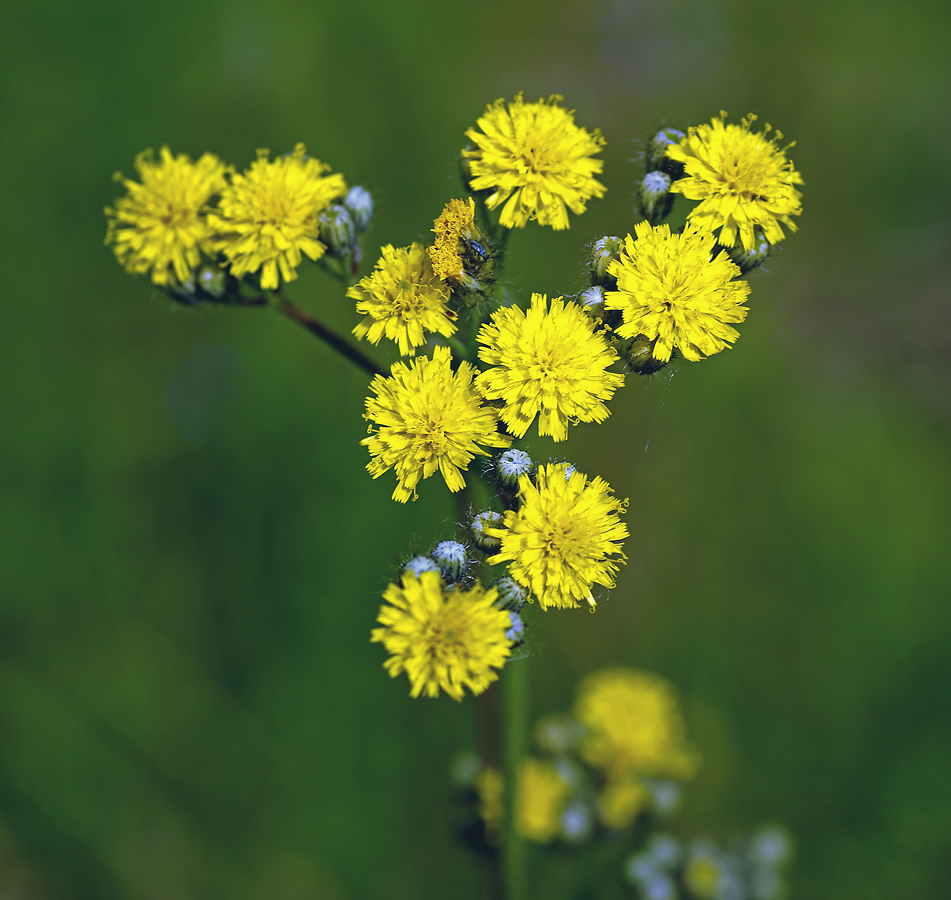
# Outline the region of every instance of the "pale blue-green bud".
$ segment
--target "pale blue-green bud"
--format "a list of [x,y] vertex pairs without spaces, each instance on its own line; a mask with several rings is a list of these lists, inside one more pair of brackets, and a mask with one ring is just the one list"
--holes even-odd
[[402,572],[406,573],[410,573],[419,578],[424,572],[433,571],[439,572],[439,568],[435,562],[431,558],[421,555],[417,555],[404,564]]
[[625,863],[624,870],[625,879],[633,886],[641,887],[659,875],[655,861],[645,853],[641,852],[630,856]]
[[503,517],[500,513],[493,511],[486,511],[476,515],[471,522],[470,531],[477,547],[484,552],[493,553],[499,550],[501,546],[501,541],[499,537],[491,536],[485,533],[486,528],[500,527],[503,523]]
[[619,258],[622,242],[618,237],[610,236],[604,236],[595,241],[592,246],[589,265],[590,269],[591,281],[593,285],[606,284],[612,284],[615,280],[608,272],[608,268],[611,263]]
[[506,638],[516,647],[524,641],[524,634],[525,626],[523,621],[519,614],[514,612],[509,612],[511,626],[506,632]]
[[670,781],[656,781],[645,778],[641,780],[650,793],[655,813],[662,819],[668,818],[679,809],[682,799],[682,789],[677,783]]
[[728,256],[740,269],[744,274],[764,264],[769,257],[772,247],[761,233],[758,237],[753,248],[749,250],[744,249],[742,244],[727,249]]
[[534,740],[540,750],[553,754],[562,754],[576,747],[584,735],[585,729],[580,723],[566,715],[548,715],[537,721],[533,731]]
[[792,841],[788,833],[782,826],[776,825],[762,827],[756,832],[751,840],[748,853],[751,860],[764,866],[782,866],[789,862],[792,855]]
[[318,221],[320,238],[328,247],[334,255],[345,256],[352,252],[356,239],[356,230],[351,215],[345,207],[338,205],[332,205],[319,214]]
[[664,172],[657,170],[648,173],[639,185],[638,197],[640,212],[651,225],[656,225],[669,214],[673,203],[674,195],[670,193],[671,177]]
[[685,137],[683,132],[673,128],[661,128],[650,141],[647,156],[647,170],[652,171],[658,169],[663,169],[676,178],[681,176],[683,172],[683,165],[669,159],[666,155],[666,151],[669,146],[677,143]]
[[368,229],[372,219],[373,209],[373,200],[370,192],[361,186],[356,186],[350,189],[343,202],[344,206],[349,212],[357,232],[362,233]]
[[562,814],[561,821],[561,837],[569,844],[581,844],[590,839],[593,829],[594,820],[590,805],[581,799],[575,799],[568,803]]
[[194,272],[189,273],[188,277],[183,281],[179,281],[174,272],[170,272],[165,288],[167,292],[174,300],[185,305],[191,305],[200,302],[200,298],[198,295],[197,286]]
[[517,612],[525,605],[527,599],[526,592],[509,576],[502,576],[493,586],[498,590],[498,598],[494,604],[500,608]]
[[521,476],[530,474],[533,468],[533,463],[530,456],[524,451],[517,449],[509,449],[500,454],[496,463],[496,471],[499,482],[506,488],[516,488]]
[[198,273],[197,281],[200,289],[215,299],[219,299],[224,295],[226,288],[226,273],[220,268],[207,266],[203,266]]
[[654,834],[648,842],[643,851],[653,859],[659,868],[670,871],[678,865],[682,857],[682,849],[678,841],[666,833],[659,832]]
[[[644,900],[677,900],[677,890],[674,881],[666,875],[656,875],[642,886]],[[741,900],[741,898],[736,898],[736,900]]]
[[580,294],[579,303],[587,314],[596,319],[600,319],[603,315],[605,310],[605,294],[603,286],[596,285],[587,289]]
[[437,544],[430,557],[440,569],[444,579],[448,582],[458,581],[464,572],[468,561],[466,549],[464,545],[456,541],[448,540]]

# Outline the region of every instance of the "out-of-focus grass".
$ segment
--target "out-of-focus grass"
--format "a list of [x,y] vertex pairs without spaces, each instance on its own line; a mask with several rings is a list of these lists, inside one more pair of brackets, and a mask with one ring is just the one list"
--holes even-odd
[[[586,241],[627,230],[641,144],[651,127],[756,112],[799,142],[790,153],[806,179],[802,230],[753,282],[752,310],[735,350],[644,384],[630,379],[605,426],[580,426],[565,447],[534,441],[538,455],[566,456],[631,498],[629,566],[599,613],[536,615],[533,685],[536,712],[565,708],[578,675],[606,662],[654,668],[678,685],[707,762],[682,823],[723,834],[773,818],[786,822],[798,839],[796,896],[942,898],[951,790],[948,645],[948,292],[948,23],[939,3],[704,4],[692,2],[502,4],[237,2],[170,3],[7,3],[0,83],[4,320],[0,335],[0,567],[3,589],[0,628],[0,887],[38,897],[471,897],[478,874],[449,834],[447,761],[473,738],[473,704],[410,701],[405,681],[389,681],[368,638],[382,587],[399,560],[451,528],[454,506],[435,481],[407,508],[388,502],[391,482],[366,477],[361,413],[366,380],[290,325],[260,311],[180,310],[122,272],[103,245],[103,208],[120,190],[108,178],[147,146],[216,153],[242,168],[260,145],[281,152],[300,140],[378,200],[367,265],[381,243],[423,240],[446,199],[458,195],[454,159],[466,128],[496,96],[564,94],[583,124],[605,131],[607,196],[563,234],[532,227],[512,236],[511,289],[556,295],[580,289]],[[306,270],[290,293],[343,331],[356,319],[334,286]],[[534,874],[538,896],[556,896],[568,863],[541,858]]]

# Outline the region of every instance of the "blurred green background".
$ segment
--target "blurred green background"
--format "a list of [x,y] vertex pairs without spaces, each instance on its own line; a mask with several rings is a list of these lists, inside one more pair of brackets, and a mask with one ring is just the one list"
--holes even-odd
[[[388,501],[393,479],[367,477],[361,413],[367,378],[291,324],[264,310],[178,309],[142,279],[129,278],[102,244],[114,170],[131,176],[136,152],[165,143],[194,157],[209,149],[242,169],[260,146],[282,153],[298,142],[375,195],[378,212],[366,251],[370,266],[380,244],[424,240],[447,198],[459,195],[454,163],[465,130],[497,96],[563,94],[583,125],[604,130],[607,195],[561,234],[533,226],[513,235],[509,278],[518,295],[571,293],[584,286],[583,247],[599,234],[627,232],[643,140],[653,128],[755,112],[798,142],[791,155],[806,180],[801,230],[753,281],[751,312],[735,350],[645,382],[630,378],[603,426],[578,426],[566,446],[529,442],[540,456],[566,454],[631,498],[629,564],[599,612],[534,615],[533,711],[566,709],[577,677],[605,663],[645,666],[674,681],[707,762],[679,824],[723,836],[778,819],[796,835],[795,898],[946,898],[951,841],[951,671],[949,421],[951,410],[949,20],[945,3],[558,0],[445,4],[434,0],[74,2],[5,0],[0,68],[0,251],[3,257],[0,419],[0,896],[24,898],[473,898],[478,868],[450,835],[448,760],[474,740],[475,704],[409,700],[407,681],[386,678],[381,647],[368,643],[381,589],[401,559],[451,530],[455,507],[435,478],[407,508]],[[357,321],[335,284],[306,268],[289,293],[342,331]],[[551,866],[537,865],[536,896],[563,897]],[[606,872],[605,895],[621,880]]]

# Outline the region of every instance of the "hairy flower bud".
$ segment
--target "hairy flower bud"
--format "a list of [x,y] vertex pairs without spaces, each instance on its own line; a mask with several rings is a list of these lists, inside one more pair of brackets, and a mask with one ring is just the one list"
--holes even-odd
[[732,261],[738,266],[743,274],[744,274],[764,264],[769,257],[772,247],[763,235],[759,233],[754,247],[749,250],[744,249],[742,244],[728,248],[727,253]]
[[497,479],[503,487],[511,489],[517,487],[519,478],[524,475],[530,474],[533,468],[533,463],[530,456],[524,451],[514,448],[505,451],[498,456],[496,463],[496,469]]
[[419,578],[424,572],[431,571],[439,571],[439,567],[431,558],[421,555],[417,555],[405,563],[403,567],[403,572],[412,574]]
[[671,177],[658,169],[648,173],[639,185],[638,194],[638,201],[640,212],[651,225],[656,225],[669,214],[674,201],[674,195],[670,193]]
[[675,179],[681,177],[684,171],[683,164],[675,162],[666,156],[667,147],[677,143],[686,136],[683,132],[673,128],[662,128],[654,135],[649,144],[646,162],[647,171],[662,170],[671,175]]
[[343,205],[349,213],[358,234],[366,231],[371,223],[374,205],[371,193],[361,186],[354,186],[349,191],[343,201]]
[[494,604],[500,608],[515,612],[519,611],[525,604],[527,600],[527,593],[509,576],[503,576],[493,585],[498,593],[498,598]]
[[501,539],[484,533],[486,528],[496,528],[501,526],[503,522],[503,515],[494,511],[485,511],[474,516],[470,526],[470,531],[477,547],[484,552],[496,552],[501,546]]
[[432,552],[431,558],[440,569],[444,579],[448,583],[458,581],[464,572],[468,561],[466,549],[464,545],[456,541],[449,540],[438,543]]
[[597,285],[611,284],[614,280],[608,273],[608,265],[619,258],[622,245],[621,239],[611,236],[605,236],[596,240],[592,247],[589,264],[592,284]]
[[328,247],[332,254],[338,256],[345,256],[352,252],[356,238],[356,229],[350,213],[344,206],[334,204],[321,212],[318,219],[320,238]]

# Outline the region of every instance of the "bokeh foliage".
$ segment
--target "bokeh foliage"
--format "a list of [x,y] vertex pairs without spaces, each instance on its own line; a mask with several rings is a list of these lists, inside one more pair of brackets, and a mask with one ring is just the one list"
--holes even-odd
[[[444,201],[459,194],[454,162],[465,128],[498,96],[564,94],[583,125],[604,130],[607,194],[564,234],[531,227],[513,236],[509,278],[518,295],[572,293],[582,287],[585,243],[630,228],[636,161],[650,128],[754,111],[799,142],[791,155],[805,178],[802,230],[753,282],[751,312],[735,350],[620,391],[606,426],[580,426],[566,448],[535,440],[531,451],[572,459],[631,498],[629,566],[598,614],[548,613],[536,627],[533,690],[536,713],[565,708],[577,677],[605,662],[653,668],[677,684],[706,763],[683,824],[724,834],[777,818],[798,836],[795,896],[943,898],[951,843],[951,671],[949,667],[949,284],[949,20],[941,2],[703,3],[697,0],[455,4],[411,2],[84,2],[7,0],[0,58],[0,242],[4,263],[0,469],[0,891],[53,898],[474,896],[478,872],[449,834],[447,761],[474,738],[474,706],[409,700],[406,683],[387,679],[368,636],[383,585],[399,559],[446,532],[455,512],[435,480],[405,509],[388,501],[392,484],[367,478],[361,414],[367,379],[286,322],[259,310],[182,310],[123,272],[103,245],[103,209],[120,191],[108,178],[147,146],[215,153],[243,168],[259,146],[283,153],[300,140],[378,201],[367,264],[380,243],[424,240]],[[335,285],[307,269],[290,293],[343,331],[357,320]],[[562,896],[574,863],[538,858],[537,896]]]

